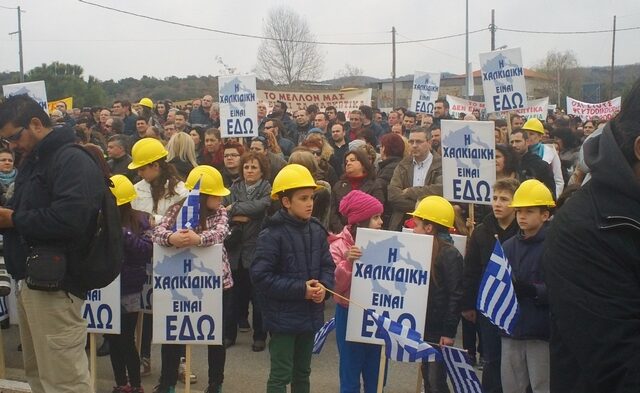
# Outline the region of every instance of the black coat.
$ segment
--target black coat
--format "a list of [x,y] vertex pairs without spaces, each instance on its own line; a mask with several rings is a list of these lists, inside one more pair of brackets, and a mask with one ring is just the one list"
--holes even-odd
[[478,291],[482,277],[494,248],[496,240],[495,235],[498,235],[501,244],[513,236],[518,232],[519,228],[515,219],[511,223],[504,231],[499,225],[492,212],[484,218],[483,222],[476,227],[469,239],[464,260],[463,281],[464,294],[462,301],[462,309],[463,311],[476,309]]
[[556,200],[557,196],[555,194],[556,186],[552,170],[549,164],[537,155],[528,151],[521,157],[517,171],[517,176],[519,181],[522,182],[529,179],[537,179],[547,186]]
[[425,338],[429,341],[438,342],[441,336],[452,338],[456,336],[461,311],[460,306],[462,295],[462,281],[463,259],[460,253],[453,245],[439,239],[434,239],[434,245],[437,241],[440,247],[430,279],[425,329]]
[[[327,240],[328,233],[315,218],[305,221],[298,220],[282,209],[266,220],[264,229],[260,233],[257,242],[255,257],[250,269],[251,278],[261,303],[265,329],[273,333],[287,333],[291,334],[315,332],[321,328],[324,322],[324,303],[317,303],[305,299],[306,281],[316,279],[329,289],[333,289],[335,265],[331,256]],[[327,298],[331,295],[327,291]]]
[[[341,232],[346,223],[346,218],[339,213],[339,208],[340,202],[349,192],[353,190],[351,183],[347,180],[340,180],[332,186],[331,196],[330,231],[337,234]],[[374,180],[367,179],[363,180],[358,189],[376,198],[383,204],[385,203],[384,193],[379,184]]]
[[402,157],[391,157],[384,160],[380,161],[376,178],[376,182],[382,190],[384,197],[384,210],[382,218],[383,218],[383,228],[388,229],[391,219],[392,205],[388,201],[387,190],[395,169],[398,164],[402,159]]
[[552,317],[550,349],[551,391],[564,393],[637,392],[640,384],[640,181],[623,156],[608,124],[602,134],[589,140],[584,146],[585,161],[592,172],[592,179],[569,199],[558,212],[552,222],[546,242],[544,266]]
[[104,182],[104,175],[89,155],[78,149],[67,147],[56,156],[56,152],[64,146],[75,142],[75,134],[71,129],[62,127],[54,129],[37,144],[21,164],[15,184],[15,192],[7,206],[14,210],[13,217],[14,228],[4,231],[4,252],[7,269],[15,280],[24,279],[26,274],[26,259],[29,252],[29,246],[45,245],[62,247],[66,251],[67,265],[67,275],[63,287],[76,296],[83,298],[87,289],[79,286],[78,268],[89,248],[89,243],[95,232],[97,215],[105,191]]

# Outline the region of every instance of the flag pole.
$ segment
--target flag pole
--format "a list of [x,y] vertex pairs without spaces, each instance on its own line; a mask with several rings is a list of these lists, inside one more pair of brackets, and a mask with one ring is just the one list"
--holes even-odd
[[384,382],[384,377],[386,366],[386,355],[385,344],[382,344],[381,347],[380,358],[379,367],[379,371],[377,387],[377,393],[381,393],[383,392]]
[[184,392],[186,393],[190,393],[191,389],[190,390],[191,380],[191,345],[186,343],[185,348],[185,358],[186,363],[185,372],[185,387]]

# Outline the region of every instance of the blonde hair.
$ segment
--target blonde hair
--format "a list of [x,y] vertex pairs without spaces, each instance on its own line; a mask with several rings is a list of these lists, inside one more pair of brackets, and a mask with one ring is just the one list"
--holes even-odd
[[315,179],[321,170],[313,154],[307,149],[298,147],[291,154],[288,161],[289,164],[299,164],[307,168]]
[[170,161],[176,157],[182,161],[191,163],[190,164],[194,167],[198,166],[195,153],[195,145],[191,136],[183,132],[178,132],[171,137],[166,147],[168,152],[167,161]]

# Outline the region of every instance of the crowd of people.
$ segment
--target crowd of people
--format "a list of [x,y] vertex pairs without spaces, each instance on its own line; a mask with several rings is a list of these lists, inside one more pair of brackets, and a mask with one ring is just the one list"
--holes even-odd
[[[122,273],[122,335],[105,337],[115,376],[115,392],[142,392],[140,377],[151,373],[151,314],[145,314],[141,352],[138,357],[134,340],[135,318],[153,242],[170,248],[224,244],[223,346],[209,346],[208,393],[222,391],[226,350],[234,346],[239,332],[253,331],[252,352],[270,350],[271,364],[267,392],[308,391],[313,334],[323,325],[323,304],[334,290],[341,393],[377,391],[379,346],[345,341],[352,264],[363,255],[355,243],[358,228],[404,230],[435,237],[424,338],[431,343],[452,347],[461,321],[463,344],[472,365],[483,370],[482,384],[484,392],[576,392],[631,391],[640,388],[637,360],[640,352],[639,286],[640,266],[640,83],[636,83],[618,116],[606,123],[551,112],[544,121],[508,113],[506,118],[469,113],[455,120],[491,120],[495,123],[496,175],[491,206],[477,206],[472,214],[468,205],[452,204],[443,198],[441,120],[452,120],[447,100],[437,99],[433,116],[395,107],[389,114],[366,105],[346,113],[313,105],[290,114],[286,102],[277,101],[269,113],[265,103],[258,103],[259,135],[249,138],[221,138],[219,110],[210,94],[182,109],[172,108],[171,101],[114,101],[111,108],[67,109],[63,102],[46,118],[28,103],[8,100],[0,106],[0,135],[5,146],[0,152],[0,199],[9,209],[0,209],[0,227],[5,229],[5,242],[37,243],[51,234],[28,227],[36,217],[28,217],[31,209],[49,201],[32,202],[23,190],[31,181],[21,177],[39,171],[38,155],[75,141],[104,159],[103,173],[111,177],[123,225],[125,260]],[[516,329],[509,335],[476,310],[479,285],[497,239],[502,243],[513,272],[514,288],[521,309]],[[27,375],[34,392],[54,392],[56,383],[81,386],[68,391],[86,392],[86,373],[72,382],[32,364],[42,344],[36,342],[33,324],[41,320],[30,314],[26,297],[20,322]],[[197,375],[186,375],[181,361],[184,346],[163,344],[157,393],[174,392],[176,382],[193,383]],[[178,209],[200,178],[201,216],[197,228],[173,230]],[[441,363],[423,363],[425,392],[448,392],[446,371]],[[87,229],[86,218],[71,226],[55,205],[55,196],[70,199],[59,186],[53,186],[51,226],[62,231]],[[25,278],[24,251],[5,254],[9,272],[18,280]],[[451,234],[469,236],[465,256],[454,247]],[[77,177],[100,176],[80,166]],[[89,190],[68,186],[86,198]],[[62,288],[80,298],[72,284]]]

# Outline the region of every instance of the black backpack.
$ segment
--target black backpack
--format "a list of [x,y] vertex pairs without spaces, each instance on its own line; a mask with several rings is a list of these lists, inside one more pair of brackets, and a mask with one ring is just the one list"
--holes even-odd
[[[80,280],[79,285],[83,290],[89,290],[103,288],[109,285],[121,272],[124,257],[122,228],[119,211],[114,197],[110,189],[114,185],[109,177],[104,177],[104,190],[100,209],[97,216],[96,229],[85,255],[77,267],[78,271],[74,275]],[[90,151],[77,144],[60,147],[53,161],[65,148],[75,148],[81,150],[91,158],[99,169],[100,164]]]

